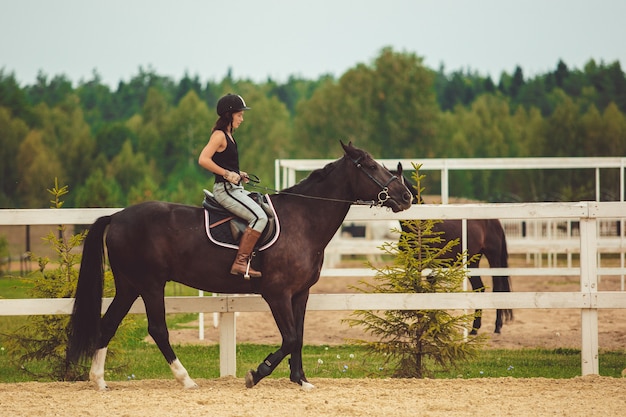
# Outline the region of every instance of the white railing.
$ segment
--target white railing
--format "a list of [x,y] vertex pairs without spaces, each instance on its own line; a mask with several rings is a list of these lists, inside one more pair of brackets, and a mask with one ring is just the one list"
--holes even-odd
[[[568,267],[572,265],[572,255],[579,253],[580,245],[580,236],[558,237],[536,237],[532,236],[522,237],[512,237],[506,232],[507,249],[508,255],[525,255],[528,260],[534,259],[534,263],[538,267],[542,266],[544,255],[547,266],[557,267],[558,263],[557,257],[564,255]],[[356,237],[346,236],[338,234],[332,239],[326,249],[325,266],[336,267],[341,261],[341,256],[352,255],[366,255],[368,260],[377,260],[382,253],[380,247],[387,242],[397,240],[399,236],[393,236],[382,238]],[[624,243],[624,235],[602,236],[599,232],[597,252],[599,261],[602,254],[619,254],[621,265],[626,264],[626,247]],[[625,275],[622,275],[622,290],[626,289]],[[366,228],[371,228],[374,222],[363,222]],[[488,272],[474,275],[500,275]],[[393,228],[400,229],[399,222]],[[536,274],[545,274],[542,270]]]
[[[541,157],[529,158],[424,158],[402,159],[376,159],[382,164],[393,170],[400,161],[405,170],[412,170],[412,163],[422,164],[420,171],[439,171],[441,176],[441,202],[446,205],[449,201],[449,175],[451,171],[470,170],[474,171],[495,170],[525,170],[548,169],[552,170],[593,169],[595,176],[595,200],[600,202],[601,188],[601,169],[613,169],[618,170],[620,180],[619,185],[620,194],[619,201],[625,201],[625,183],[626,157]],[[328,159],[276,159],[275,164],[275,185],[278,190],[295,184],[298,172],[307,172],[322,167],[334,160]]]
[[[595,201],[600,201],[602,189],[601,173],[610,170],[617,171],[619,179],[619,202],[625,202],[626,178],[626,156],[616,157],[539,157],[529,158],[525,157],[515,158],[428,158],[396,159],[377,159],[380,163],[392,169],[396,167],[398,162],[402,163],[405,170],[413,170],[412,163],[421,163],[420,172],[435,171],[440,172],[441,190],[441,204],[449,203],[449,186],[450,172],[456,171],[525,170],[593,170],[595,182]],[[578,243],[578,235],[574,241],[548,242],[544,243],[549,249],[541,249],[541,243],[532,242],[527,238],[516,240],[521,234],[522,223],[528,219],[511,219],[502,223],[505,227],[510,226],[507,232],[507,241],[511,243],[509,250],[510,254],[523,253],[529,258],[534,257],[536,266],[541,266],[542,260],[540,253],[546,254],[548,265],[554,265],[559,254],[565,254],[570,265],[572,253],[576,253]],[[295,185],[299,173],[305,173],[320,168],[334,160],[328,159],[276,159],[275,164],[275,185],[277,189]],[[379,245],[366,243],[362,241],[341,241],[341,235],[337,234],[327,249],[326,264],[333,266],[339,261],[341,254],[349,254],[351,250],[356,254],[375,255]],[[528,237],[534,236],[536,240],[555,237],[557,221],[553,219],[536,219],[527,226]],[[606,239],[599,247],[599,253],[619,253],[622,267],[626,259],[621,237],[617,248]],[[564,222],[566,231],[571,233],[571,219]],[[510,228],[519,228],[519,236],[509,232]],[[623,218],[620,222],[623,237],[625,224]],[[600,223],[598,227],[602,232],[607,221]],[[371,222],[365,222],[366,227],[371,227]],[[624,290],[624,279],[622,275],[622,290]],[[540,233],[544,228],[548,233]]]
[[[599,268],[597,263],[598,241],[597,223],[600,219],[613,218],[624,219],[626,215],[626,202],[580,202],[574,203],[476,204],[450,205],[419,205],[401,213],[392,213],[384,209],[353,207],[348,214],[346,221],[421,219],[477,219],[488,218],[511,219],[577,219],[580,223],[580,237],[579,242],[580,266],[575,268],[510,268],[505,271],[490,269],[474,271],[487,275],[491,272],[509,275],[580,275],[580,291],[574,292],[457,293],[417,294],[311,294],[308,305],[308,310],[330,310],[439,309],[495,309],[503,308],[526,309],[579,309],[581,313],[581,366],[583,375],[598,373],[598,309],[626,309],[626,292],[598,291],[598,277],[599,273],[618,275],[626,273],[624,266],[617,268]],[[220,312],[220,375],[234,375],[236,368],[235,353],[236,349],[235,313],[265,311],[270,310],[260,296],[223,295],[215,297],[166,297],[166,308],[169,313],[186,312]],[[120,209],[53,209],[31,210],[0,210],[0,225],[57,224],[89,224],[102,215],[113,213]],[[73,299],[28,299],[24,300],[0,300],[0,315],[70,314]],[[323,276],[371,276],[374,272],[364,269],[322,269]],[[137,301],[131,309],[132,314],[144,312],[142,303]],[[104,299],[103,312],[111,300]],[[622,236],[621,247],[626,246]]]

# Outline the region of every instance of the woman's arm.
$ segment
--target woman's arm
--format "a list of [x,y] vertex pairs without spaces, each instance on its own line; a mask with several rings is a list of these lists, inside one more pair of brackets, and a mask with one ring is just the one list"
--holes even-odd
[[234,184],[238,184],[240,182],[241,178],[239,174],[225,169],[214,162],[213,157],[216,152],[221,152],[226,149],[227,144],[225,134],[221,131],[217,130],[212,133],[208,143],[205,146],[201,152],[198,161],[199,165],[217,175],[222,176],[228,181]]

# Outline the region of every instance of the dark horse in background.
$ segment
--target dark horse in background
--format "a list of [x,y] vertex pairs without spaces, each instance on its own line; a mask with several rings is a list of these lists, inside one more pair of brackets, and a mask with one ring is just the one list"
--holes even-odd
[[[281,226],[281,234],[274,244],[262,252],[261,266],[263,277],[247,281],[243,276],[231,275],[229,270],[237,251],[214,244],[206,236],[203,208],[163,202],[147,202],[132,206],[112,215],[99,218],[91,227],[85,241],[74,305],[69,327],[67,361],[72,363],[92,357],[90,379],[101,389],[107,389],[104,373],[107,346],[132,305],[139,296],[143,299],[148,321],[148,331],[167,361],[176,379],[186,388],[197,387],[171,348],[166,321],[164,293],[166,281],[175,281],[200,290],[218,293],[260,293],[268,304],[282,337],[281,347],[266,357],[256,370],[250,370],[245,377],[246,386],[250,388],[269,375],[286,356],[290,355],[290,380],[307,389],[314,387],[306,379],[302,364],[302,353],[305,312],[310,289],[319,279],[325,248],[340,226],[353,203],[366,202],[373,205],[385,206],[397,213],[411,207],[411,194],[402,181],[401,173],[397,176],[376,162],[368,153],[353,146],[341,144],[345,153],[343,157],[315,171],[296,185],[270,196]],[[105,231],[108,257],[115,284],[115,296],[105,315],[101,317],[103,281]]]
[[[469,268],[478,268],[482,256],[486,257],[491,268],[508,268],[508,254],[506,238],[501,222],[497,219],[467,219],[467,256]],[[442,232],[443,244],[447,241],[459,239],[459,244],[453,247],[451,255],[455,260],[462,252],[462,220],[450,219],[436,223],[433,228],[433,232]],[[492,276],[493,292],[510,292],[511,288],[509,276]],[[511,309],[497,309],[494,333],[500,333],[503,325],[503,320],[508,321],[513,319],[513,313]],[[470,276],[469,280],[473,290],[482,292],[486,289],[481,276]],[[472,327],[471,334],[476,334],[481,327],[482,310],[476,310]],[[417,190],[412,186],[410,181],[404,176],[404,180],[412,194],[414,204],[419,204]],[[402,230],[406,232],[406,227],[402,225]],[[477,254],[478,256],[472,260]]]

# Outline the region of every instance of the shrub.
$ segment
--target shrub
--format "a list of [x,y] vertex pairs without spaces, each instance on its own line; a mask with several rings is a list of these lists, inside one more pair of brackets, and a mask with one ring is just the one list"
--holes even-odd
[[[362,326],[366,333],[379,337],[378,341],[353,340],[358,344],[366,346],[370,354],[383,356],[395,377],[414,377],[421,378],[433,375],[433,365],[445,369],[456,367],[458,363],[473,358],[486,339],[482,336],[466,336],[466,329],[471,328],[474,314],[457,314],[443,310],[387,310],[383,312],[373,311],[355,311],[347,322],[352,326]],[[355,287],[358,291],[368,293],[418,293],[459,292],[466,277],[465,269],[470,260],[464,260],[464,253],[456,259],[449,258],[455,245],[459,244],[459,238],[443,244],[441,233],[433,231],[433,227],[439,220],[404,220],[399,242],[382,244],[381,249],[393,258],[392,265],[379,268],[371,266],[376,272],[373,283],[362,281]],[[420,187],[423,176],[419,175],[419,166],[414,166],[417,194],[424,192]]]
[[[6,353],[19,368],[35,377],[56,380],[69,380],[84,379],[88,371],[83,365],[66,365],[65,354],[68,337],[67,327],[70,316],[62,315],[29,316],[25,325],[6,335]],[[51,260],[47,257],[41,257],[31,254],[31,258],[38,262],[39,268],[27,277],[33,284],[30,294],[33,298],[69,298],[73,296],[78,278],[78,270],[76,266],[80,264],[81,255],[75,251],[82,243],[86,235],[86,231],[70,236],[66,226],[62,225],[58,227],[58,236],[51,232],[44,238],[54,249],[58,257],[58,265],[55,269],[48,268]],[[61,209],[63,203],[60,198],[68,192],[67,186],[59,188],[56,178],[54,188],[47,190],[53,197],[51,208]],[[110,296],[112,292],[112,278],[109,271],[105,276],[105,294]]]

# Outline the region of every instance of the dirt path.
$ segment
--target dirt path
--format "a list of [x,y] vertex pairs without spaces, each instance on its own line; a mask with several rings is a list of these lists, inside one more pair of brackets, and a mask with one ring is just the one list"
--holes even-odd
[[36,383],[0,384],[0,412],[2,416],[21,417],[66,416],[122,416],[127,417],[216,416],[264,417],[303,416],[426,416],[430,417],[499,416],[570,416],[575,417],[624,415],[626,408],[626,380],[598,377],[585,377],[566,380],[501,378],[497,379],[431,380],[312,379],[317,389],[304,391],[286,379],[267,379],[253,389],[246,389],[242,379],[226,378],[211,380],[198,380],[199,390],[184,391],[172,380],[151,380],[110,383],[110,391],[98,392],[88,383]]

